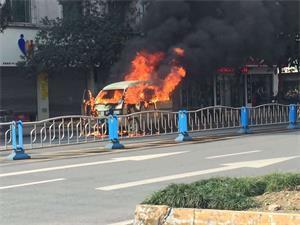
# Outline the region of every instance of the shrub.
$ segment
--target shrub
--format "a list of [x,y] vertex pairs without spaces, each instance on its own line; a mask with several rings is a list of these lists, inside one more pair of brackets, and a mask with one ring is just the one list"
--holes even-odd
[[221,209],[242,210],[257,206],[257,204],[252,197],[268,192],[294,188],[300,184],[300,174],[294,174],[290,173],[286,174],[279,174],[277,173],[264,176],[256,177],[248,177],[236,178],[224,177],[212,178],[195,182],[190,184],[172,184],[165,188],[155,193],[144,201],[143,204],[166,205],[171,207],[194,208]]
[[266,191],[269,192],[275,192],[280,191],[286,189],[296,189],[294,188],[300,185],[300,173],[289,173],[285,174],[279,173],[275,173],[273,174],[267,175],[261,178],[266,182]]

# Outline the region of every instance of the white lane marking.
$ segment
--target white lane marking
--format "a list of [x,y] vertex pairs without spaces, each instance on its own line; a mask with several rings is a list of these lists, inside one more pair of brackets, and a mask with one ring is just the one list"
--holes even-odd
[[300,156],[294,156],[290,157],[286,157],[276,158],[261,160],[248,161],[225,164],[221,167],[204,170],[190,172],[160,177],[147,179],[143,180],[124,183],[107,186],[99,187],[95,190],[109,191],[126,188],[143,185],[162,182],[167,181],[178,179],[180,179],[197,176],[207,174],[225,171],[245,167],[255,168],[259,168],[271,165],[277,163],[285,161],[299,157]]
[[123,221],[115,223],[109,224],[110,225],[129,225],[133,224],[134,220],[125,220],[127,221]]
[[114,159],[114,160],[119,161],[140,161],[152,159],[156,158],[165,157],[169,156],[176,155],[184,153],[186,153],[189,151],[178,151],[180,152],[175,152],[163,153],[157,154],[143,155],[127,157],[115,158]]
[[15,172],[6,173],[0,174],[0,177],[4,177],[20,175],[29,174],[35,173],[52,171],[59,170],[74,168],[90,166],[119,162],[128,161],[140,161],[170,156],[180,154],[186,153],[189,151],[178,151],[180,152],[175,152],[156,154],[145,155],[135,156],[125,157],[115,158],[105,161],[100,161],[85,163],[67,165],[61,166],[44,168],[32,170],[19,171]]
[[237,162],[231,163],[221,164],[223,165],[231,167],[232,166],[240,168],[245,167],[256,168],[260,168],[272,165],[273,164],[275,164],[293,159],[298,158],[300,157],[300,155],[295,155],[297,156],[283,157],[275,158],[258,160],[248,161]]
[[219,155],[206,157],[206,159],[213,159],[227,157],[239,155],[250,154],[254,153],[261,152],[261,150],[255,150],[251,151],[241,152],[229,154]]
[[137,181],[125,183],[118,184],[114,185],[106,186],[96,188],[96,190],[109,191],[137,186],[149,184],[153,183],[157,183],[172,180],[186,178],[196,176],[223,171],[229,169],[229,167],[219,167],[221,168],[217,168],[199,171],[190,172],[167,176],[160,177],[148,179]]
[[19,187],[29,186],[34,185],[48,183],[55,182],[59,181],[66,180],[65,178],[57,178],[59,179],[46,180],[34,182],[28,183],[19,184],[15,185],[3,186],[0,187],[0,190],[9,189]]

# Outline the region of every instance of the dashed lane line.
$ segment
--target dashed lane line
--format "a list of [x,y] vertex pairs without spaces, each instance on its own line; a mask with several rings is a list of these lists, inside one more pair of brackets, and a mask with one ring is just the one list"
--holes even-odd
[[134,156],[122,157],[109,159],[109,160],[102,161],[98,161],[83,163],[71,164],[59,166],[42,168],[39,169],[27,170],[18,171],[5,173],[0,174],[0,178],[3,177],[15,176],[20,175],[37,173],[53,171],[60,170],[83,167],[92,166],[119,162],[130,161],[137,161],[148,160],[163,157],[171,156],[186,153],[189,151],[179,151],[177,152],[171,152],[155,154],[150,154]]
[[54,182],[66,180],[65,178],[57,178],[59,179],[46,180],[34,182],[20,184],[5,186],[0,186],[0,190],[9,189],[20,187],[29,186],[40,184],[42,184]]
[[206,159],[212,159],[221,158],[233,156],[240,155],[249,154],[261,152],[261,150],[255,150],[251,151],[241,152],[229,154],[219,155],[206,157]]

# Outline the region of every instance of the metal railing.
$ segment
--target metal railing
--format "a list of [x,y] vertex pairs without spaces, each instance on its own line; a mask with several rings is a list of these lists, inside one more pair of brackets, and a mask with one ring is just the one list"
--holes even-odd
[[[25,148],[35,148],[92,142],[108,140],[108,117],[103,118],[77,115],[71,116],[64,116],[46,119],[46,120],[31,122],[24,122],[23,126]],[[127,115],[122,115],[118,116],[119,136],[121,139],[128,138],[150,136],[178,133],[178,112],[162,111],[154,110],[156,111],[148,111],[138,112]],[[212,106],[191,111],[186,111],[188,132],[193,132],[207,130],[234,128],[241,128],[241,108],[237,108],[222,106]],[[275,124],[283,124],[289,122],[289,105],[275,104],[267,104],[248,108],[249,112],[248,116],[249,126],[261,126]],[[12,122],[8,123],[0,123],[1,130],[1,142],[0,149],[5,149],[10,148],[11,140]],[[300,104],[298,105],[298,111],[300,115]],[[300,117],[298,114],[298,122]]]
[[137,112],[132,114],[119,116],[119,132],[120,138],[125,138],[143,136],[149,136],[166,134],[175,133],[178,129],[177,120],[178,112],[160,111],[145,111],[143,112]]
[[211,106],[213,107],[208,107],[200,109],[193,111],[189,111],[187,112],[188,118],[188,125],[189,131],[193,131],[208,130],[224,128],[235,128],[240,126],[240,108],[236,108],[223,106]]
[[0,123],[0,142],[3,142],[4,143],[4,147],[2,148],[7,149],[8,149],[8,147],[12,142],[12,128],[13,122],[7,122],[5,123]]
[[106,118],[99,118],[87,116],[76,115],[72,116],[66,116],[51,118],[45,120],[33,122],[24,122],[24,130],[25,136],[29,137],[28,143],[30,148],[49,146],[67,144],[72,144],[88,142],[92,142],[105,139],[107,136],[107,125]]
[[275,104],[266,104],[254,107],[249,107],[249,126],[258,126],[276,124],[288,123],[289,121],[289,105]]

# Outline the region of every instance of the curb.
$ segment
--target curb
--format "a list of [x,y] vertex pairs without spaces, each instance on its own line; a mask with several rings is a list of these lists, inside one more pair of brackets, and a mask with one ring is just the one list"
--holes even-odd
[[163,205],[137,205],[136,207],[134,225],[203,225],[264,225],[300,225],[300,214],[286,213],[255,212],[251,211],[240,211],[222,210],[204,209],[182,208],[171,208],[167,206]]

